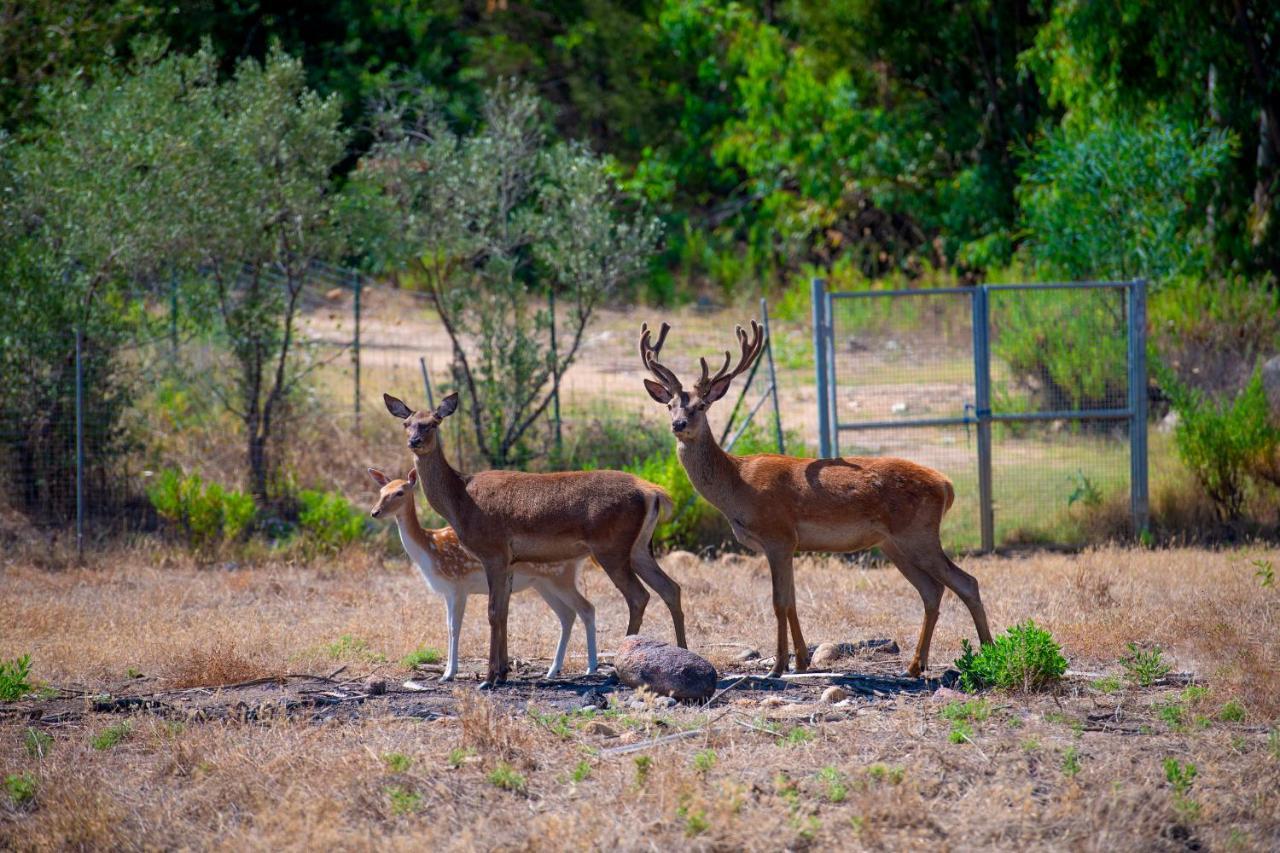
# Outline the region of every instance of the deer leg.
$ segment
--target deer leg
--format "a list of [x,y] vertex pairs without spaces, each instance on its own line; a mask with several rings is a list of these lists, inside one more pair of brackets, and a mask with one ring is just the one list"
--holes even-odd
[[980,598],[979,585],[975,578],[958,567],[939,547],[937,561],[943,575],[939,579],[962,600],[970,612],[981,644],[986,645],[993,641],[984,607]]
[[665,573],[646,547],[633,550],[631,564],[638,576],[657,592],[668,608],[672,618],[677,646],[687,648],[684,617],[681,604],[681,589],[678,583]]
[[485,682],[480,685],[481,689],[488,689],[505,682],[509,669],[507,646],[507,634],[509,603],[512,587],[512,576],[509,557],[504,555],[483,561],[488,587],[489,598],[488,611],[490,627],[490,644],[488,669]]
[[597,668],[597,659],[595,613],[595,609],[591,602],[577,590],[576,585],[560,590],[562,597],[572,608],[583,623],[586,638],[587,654],[587,675],[593,674]]
[[447,625],[449,633],[447,661],[445,670],[441,677],[440,681],[451,681],[456,675],[459,662],[459,650],[460,632],[466,605],[466,594],[459,594],[456,598],[450,597],[446,599],[446,607]]
[[560,624],[560,633],[552,664],[544,677],[548,679],[553,678],[559,674],[562,668],[564,658],[570,638],[575,616],[574,608],[560,597],[559,591],[549,588],[540,584],[534,588],[556,615]]
[[629,613],[627,635],[638,634],[650,596],[631,567],[630,554],[612,554],[593,550],[592,555],[622,594],[628,606]]
[[[792,562],[793,550],[770,550],[766,555],[770,565],[772,585],[773,604],[777,626],[777,652],[774,665],[769,674],[773,678],[779,677],[789,664],[788,637],[788,622],[790,615],[794,610],[794,584]],[[803,664],[807,667],[807,649],[802,647],[797,650],[797,668],[801,665],[803,654]]]
[[924,610],[924,616],[913,658],[907,669],[907,674],[915,679],[927,670],[929,653],[932,637],[939,614],[940,604],[944,591],[944,585],[929,573],[918,567],[910,556],[890,542],[881,542],[881,548],[904,576],[916,589],[921,597]]

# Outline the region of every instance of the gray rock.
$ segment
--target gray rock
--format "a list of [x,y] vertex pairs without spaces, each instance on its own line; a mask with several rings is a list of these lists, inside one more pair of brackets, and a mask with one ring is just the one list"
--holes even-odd
[[615,667],[621,681],[634,689],[643,685],[659,695],[682,699],[699,699],[711,697],[716,687],[718,675],[713,665],[697,654],[670,644],[638,635],[631,635],[623,640],[615,657]]
[[1280,354],[1266,361],[1261,368],[1262,383],[1270,406],[1273,419],[1280,421]]
[[735,660],[740,663],[758,660],[761,656],[759,651],[753,648],[748,648],[741,651],[735,656]]
[[821,701],[828,704],[834,704],[848,698],[848,692],[843,688],[837,685],[832,685],[824,690],[821,697]]
[[845,656],[840,648],[837,644],[829,643],[823,643],[818,646],[811,659],[810,664],[814,669],[820,669],[828,667],[833,663]]

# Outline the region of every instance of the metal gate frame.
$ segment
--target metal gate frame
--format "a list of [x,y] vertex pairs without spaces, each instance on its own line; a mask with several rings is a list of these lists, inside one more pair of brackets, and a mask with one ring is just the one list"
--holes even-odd
[[[1125,420],[1129,423],[1131,508],[1135,537],[1147,531],[1149,510],[1147,435],[1146,281],[1025,284],[988,284],[964,287],[828,292],[823,279],[814,278],[811,283],[820,457],[839,456],[839,432],[911,427],[976,426],[982,551],[994,551],[991,423],[1057,420]],[[927,296],[962,295],[971,298],[975,396],[972,413],[958,417],[841,423],[838,418],[832,316],[833,300]],[[1128,331],[1127,365],[1128,397],[1125,408],[1013,413],[993,413],[991,407],[990,336],[989,294],[994,291],[1081,290],[1091,289],[1125,290]]]

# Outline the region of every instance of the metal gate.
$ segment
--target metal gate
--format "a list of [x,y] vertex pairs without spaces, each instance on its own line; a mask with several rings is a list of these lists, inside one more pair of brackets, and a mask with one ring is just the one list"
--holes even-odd
[[957,502],[948,518],[948,545],[991,550],[999,543],[1077,544],[1093,536],[1114,535],[1117,514],[1129,533],[1140,535],[1147,525],[1147,406],[1145,281],[1056,284],[991,284],[968,287],[828,292],[823,279],[812,280],[812,301],[820,456],[894,454],[937,468],[956,482]]

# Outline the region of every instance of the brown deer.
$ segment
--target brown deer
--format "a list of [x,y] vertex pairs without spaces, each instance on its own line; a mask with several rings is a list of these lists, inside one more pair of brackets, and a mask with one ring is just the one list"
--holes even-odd
[[725,452],[714,438],[706,418],[706,409],[726,394],[734,378],[749,368],[764,347],[763,329],[752,320],[750,337],[739,325],[736,330],[742,356],[731,371],[729,351],[720,370],[712,377],[705,357],[692,394],[686,392],[676,375],[656,360],[670,328],[665,322],[654,345],[647,325],[641,326],[640,351],[642,362],[654,377],[643,381],[652,399],[668,407],[682,465],[697,491],[727,518],[737,540],[767,557],[771,572],[773,605],[777,623],[777,657],[770,676],[779,677],[788,662],[788,624],[795,646],[797,672],[807,670],[809,660],[795,605],[793,558],[795,551],[852,552],[878,546],[920,593],[924,606],[924,619],[909,674],[915,678],[927,669],[929,648],[944,588],[953,590],[967,605],[983,645],[992,640],[976,579],[956,566],[941,549],[939,524],[955,498],[952,483],[941,473],[903,459],[866,457],[812,459],[766,454],[739,457]]
[[481,560],[489,592],[490,654],[485,688],[503,682],[508,674],[507,624],[513,562],[552,562],[592,556],[622,593],[629,608],[627,635],[638,633],[649,597],[640,579],[655,590],[671,611],[677,644],[687,646],[679,585],[663,571],[649,550],[651,536],[661,516],[671,510],[671,499],[661,488],[627,473],[608,470],[554,473],[533,473],[493,470],[463,476],[445,458],[438,432],[439,424],[456,410],[459,396],[455,393],[446,396],[434,411],[415,411],[397,398],[384,393],[384,401],[390,413],[402,421],[421,485],[431,507],[449,522],[464,547]]

